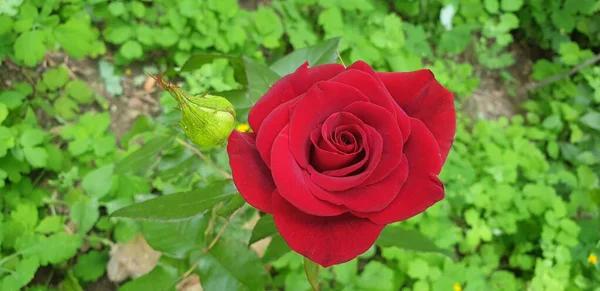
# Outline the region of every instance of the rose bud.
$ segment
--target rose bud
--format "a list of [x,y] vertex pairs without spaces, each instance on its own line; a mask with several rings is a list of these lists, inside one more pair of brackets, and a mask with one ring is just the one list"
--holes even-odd
[[199,146],[214,146],[223,143],[228,137],[234,128],[235,118],[235,112],[232,104],[226,98],[205,93],[197,96],[192,96],[184,91],[179,87],[171,83],[165,83],[159,74],[157,81],[161,87],[167,91],[176,99],[179,104],[179,108],[182,112],[181,125],[187,137],[195,144]]

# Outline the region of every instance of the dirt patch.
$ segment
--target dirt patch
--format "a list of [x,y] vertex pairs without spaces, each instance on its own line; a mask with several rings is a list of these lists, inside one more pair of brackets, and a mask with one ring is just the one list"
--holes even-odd
[[[464,110],[467,115],[472,118],[496,119],[502,116],[512,116],[516,114],[520,111],[520,104],[528,98],[526,87],[530,82],[530,77],[532,69],[532,63],[529,50],[526,46],[515,44],[510,48],[515,61],[515,64],[505,69],[511,79],[502,78],[500,70],[490,70],[476,66],[476,72],[480,76],[481,80],[479,87],[475,89],[472,97],[465,100],[464,106]],[[477,61],[473,58],[468,58],[466,61],[476,65]]]
[[[136,118],[141,115],[156,116],[160,111],[160,105],[158,101],[158,94],[157,87],[153,85],[147,86],[148,82],[138,83],[135,80],[141,76],[146,79],[149,78],[146,74],[141,66],[132,66],[124,70],[120,83],[123,89],[123,94],[120,96],[112,97],[108,92],[104,81],[100,74],[99,65],[99,60],[93,60],[87,59],[81,60],[71,59],[67,56],[61,53],[49,54],[49,59],[56,64],[63,64],[67,67],[72,78],[78,78],[84,80],[93,91],[97,94],[104,97],[108,102],[108,109],[111,115],[111,130],[115,135],[119,142],[122,135],[129,131]],[[106,61],[110,63],[109,57]]]

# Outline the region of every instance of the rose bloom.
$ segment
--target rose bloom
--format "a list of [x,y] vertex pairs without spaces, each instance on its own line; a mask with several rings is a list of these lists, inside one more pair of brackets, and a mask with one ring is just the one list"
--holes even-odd
[[430,70],[388,73],[375,72],[368,64],[359,61],[346,68],[338,64],[321,65],[309,68],[306,63],[290,74],[277,81],[249,112],[249,122],[253,133],[234,132],[229,136],[228,150],[234,183],[246,201],[261,211],[272,214],[277,228],[291,249],[325,267],[349,261],[369,249],[387,224],[408,219],[424,211],[444,197],[443,183],[437,177],[452,145],[455,132],[455,112],[452,93],[439,84]]

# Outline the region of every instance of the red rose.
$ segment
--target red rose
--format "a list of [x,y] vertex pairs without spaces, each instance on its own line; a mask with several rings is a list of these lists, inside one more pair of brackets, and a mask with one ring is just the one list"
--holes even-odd
[[455,113],[452,94],[437,82],[430,70],[395,73],[377,73],[365,62],[357,62],[346,68],[338,64],[321,65],[310,68],[305,63],[293,73],[277,81],[249,112],[249,123],[254,133],[242,133],[235,131],[230,135],[228,148],[234,183],[247,202],[262,211],[272,214],[279,232],[292,249],[322,266],[329,266],[351,260],[371,247],[386,224],[405,220],[422,212],[444,197],[443,183],[437,177],[452,145],[455,132]]

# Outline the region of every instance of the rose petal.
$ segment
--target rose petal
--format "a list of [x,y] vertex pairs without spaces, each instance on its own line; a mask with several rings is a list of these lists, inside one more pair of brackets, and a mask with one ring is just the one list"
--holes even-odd
[[436,81],[432,72],[428,70],[418,70],[420,71],[393,73],[378,73],[381,79],[396,101],[405,112],[411,117],[421,120],[433,135],[437,141],[442,157],[442,161],[445,161],[454,140],[456,118],[453,98],[453,94]]
[[299,209],[309,214],[320,216],[334,216],[348,211],[344,208],[316,198],[311,192],[306,184],[304,170],[300,168],[290,151],[289,126],[286,126],[275,140],[273,147],[271,161],[272,161],[271,168],[273,179],[281,196]]
[[332,82],[337,82],[351,86],[357,89],[370,99],[371,102],[380,106],[388,110],[394,117],[396,113],[395,109],[396,105],[390,94],[382,83],[377,81],[373,76],[363,71],[347,68],[346,70],[330,80]]
[[268,167],[270,168],[271,162],[270,158],[274,140],[284,127],[289,124],[291,113],[299,100],[303,97],[300,96],[282,104],[266,117],[260,130],[257,134],[256,141],[256,146],[262,158]]
[[259,132],[261,126],[266,117],[276,108],[280,105],[305,93],[316,83],[320,81],[329,80],[344,70],[343,66],[339,64],[326,64],[308,68],[308,62],[304,62],[295,72],[285,76],[273,84],[269,90],[258,101],[249,112],[248,119],[250,125],[255,132]]
[[308,167],[308,173],[310,173],[310,179],[321,188],[330,191],[342,191],[347,190],[362,184],[371,176],[373,172],[380,163],[383,144],[383,140],[380,134],[373,128],[365,124],[365,128],[368,138],[369,156],[364,158],[365,162],[364,170],[354,175],[348,176],[330,176],[325,172],[321,173],[317,171],[311,166]]
[[[315,138],[321,138],[320,129],[315,129],[311,134],[311,141],[313,141],[313,147],[311,158],[311,165],[317,170],[322,172],[339,169],[351,165],[350,163],[361,156],[363,148],[362,141],[352,152],[346,153],[333,152],[323,149],[318,146],[318,142],[314,141]],[[366,132],[356,125],[353,125],[357,127],[355,130],[366,139]],[[318,134],[318,137],[314,136]]]
[[347,207],[352,211],[361,212],[370,212],[379,211],[385,208],[393,201],[394,201],[407,178],[408,174],[408,163],[405,156],[402,163],[385,178],[379,182],[368,186],[352,188],[345,191],[335,192],[327,191],[315,185],[308,183],[310,190],[319,198],[338,205],[343,205]]
[[273,195],[273,203],[275,211],[273,215],[275,224],[280,233],[291,249],[324,267],[342,263],[349,261],[368,250],[375,242],[384,226],[375,224],[366,219],[360,218],[347,214],[330,217],[321,217],[309,215],[297,209],[283,198],[275,191]]
[[350,112],[359,118],[365,123],[376,129],[383,138],[383,147],[381,155],[381,160],[373,172],[364,183],[367,185],[380,181],[388,175],[392,169],[395,169],[402,160],[402,151],[404,143],[401,132],[396,122],[396,118],[385,109],[372,103],[362,102],[356,102],[344,108],[344,112]]
[[316,128],[318,124],[322,123],[332,114],[340,111],[347,105],[356,101],[369,101],[366,97],[356,89],[347,85],[331,82],[320,82],[311,88],[302,99],[298,103],[291,118],[290,127],[291,150],[294,157],[302,169],[307,167],[309,163],[310,139],[310,133]]
[[442,162],[436,142],[433,136],[421,121],[413,118],[410,123],[413,125],[411,135],[405,146],[405,154],[408,160],[409,169],[408,177],[395,200],[383,210],[378,212],[366,213],[352,212],[357,216],[369,218],[372,221],[379,224],[387,224],[408,219],[424,211],[444,197],[444,190],[442,182],[436,176],[441,171]]
[[230,134],[227,150],[229,157],[229,161],[232,172],[233,180],[239,192],[250,205],[264,212],[271,213],[271,195],[275,187],[271,173],[261,158],[255,146],[255,135],[252,133],[242,133],[234,131]]

